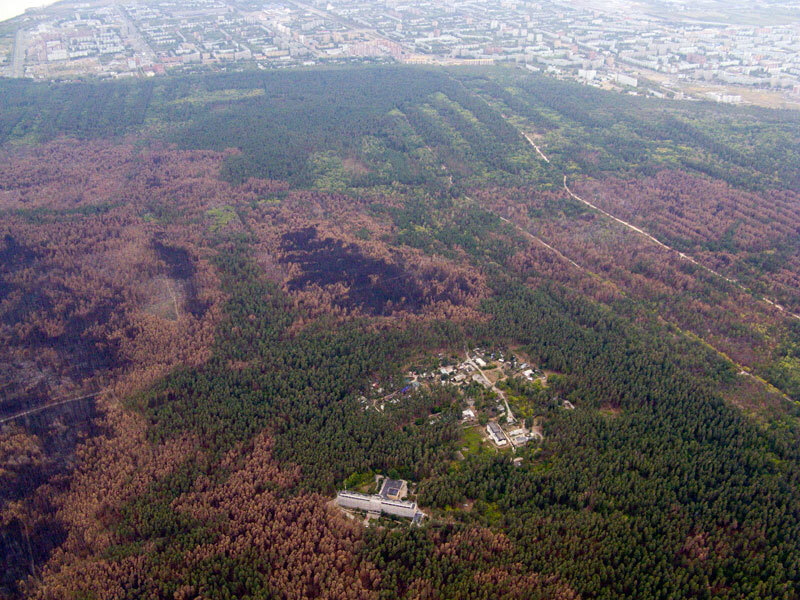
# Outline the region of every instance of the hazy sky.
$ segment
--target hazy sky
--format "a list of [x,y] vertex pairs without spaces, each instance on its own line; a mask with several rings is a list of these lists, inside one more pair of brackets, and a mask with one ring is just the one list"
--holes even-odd
[[45,5],[46,4],[50,4],[55,0],[0,0],[0,21],[6,20],[24,12],[28,8]]

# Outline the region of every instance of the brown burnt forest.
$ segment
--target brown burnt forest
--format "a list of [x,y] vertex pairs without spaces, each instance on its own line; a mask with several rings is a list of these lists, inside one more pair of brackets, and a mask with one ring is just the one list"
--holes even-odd
[[[800,587],[800,209],[800,144],[795,113],[621,96],[509,68],[422,68],[381,66],[295,72],[211,73],[134,82],[35,83],[0,80],[0,495],[0,597],[18,599],[428,599],[797,598]],[[338,509],[332,498],[344,487],[370,492],[376,474],[406,480],[426,518],[418,526],[384,517],[367,525]],[[510,429],[502,400],[537,437],[527,445],[499,447],[484,439],[488,419]],[[476,348],[486,353],[485,371],[497,385],[451,381],[450,370]],[[502,376],[514,356],[543,377]],[[746,140],[739,134],[742,122],[755,125]]]

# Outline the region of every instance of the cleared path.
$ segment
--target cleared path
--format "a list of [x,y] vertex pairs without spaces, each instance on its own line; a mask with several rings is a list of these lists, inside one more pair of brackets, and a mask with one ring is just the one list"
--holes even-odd
[[581,270],[585,270],[586,269],[564,255],[558,250],[531,233],[517,224],[502,216],[497,215],[501,220],[511,225],[524,235],[537,242],[544,247],[554,253],[560,258]]
[[[711,268],[706,266],[699,262],[691,256],[677,250],[663,243],[647,232],[638,227],[611,214],[577,195],[568,187],[566,174],[564,177],[564,188],[571,197],[581,202],[589,207],[645,237],[662,248],[674,253],[698,267],[720,278],[746,292],[751,293],[745,286],[734,279],[726,276]],[[786,309],[772,300],[763,296],[758,298],[763,302],[768,304],[789,316],[793,317],[800,320],[800,316]]]
[[511,410],[506,397],[504,393],[491,382],[474,360],[470,357],[468,349],[465,346],[465,355],[466,361],[476,369],[489,387],[501,398],[504,404],[506,412],[506,419],[508,423],[514,423],[516,420]]
[[[665,244],[646,231],[624,220],[619,218],[575,194],[568,186],[566,173],[563,177],[563,186],[566,192],[574,199],[644,237],[664,249],[674,253],[698,267],[750,294],[750,290],[736,280],[726,276],[713,269],[702,264],[692,257]],[[758,295],[758,299],[788,316],[800,320],[800,315],[794,313],[769,298]],[[523,136],[534,149],[541,158],[549,164],[549,160],[526,132],[521,132]],[[528,233],[532,237],[547,246],[543,241]],[[579,266],[572,261],[563,257],[576,266]]]
[[523,135],[530,144],[544,161],[549,164],[551,162],[546,155],[542,151],[539,147],[528,134],[523,132]]
[[97,392],[79,397],[67,399],[41,406],[27,410],[5,418],[0,419],[0,424],[1,424],[39,412],[58,406],[95,397],[101,394],[103,392]]

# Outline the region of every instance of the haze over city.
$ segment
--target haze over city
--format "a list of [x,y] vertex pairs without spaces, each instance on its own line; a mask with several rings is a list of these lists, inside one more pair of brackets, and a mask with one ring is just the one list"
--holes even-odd
[[41,7],[52,4],[53,0],[4,0],[0,5],[0,22],[14,17],[23,14],[27,9]]
[[468,0],[445,2],[332,0],[304,3],[291,0],[268,2],[210,0],[106,3],[101,0],[90,4],[65,2],[21,21],[15,38],[8,33],[0,48],[0,71],[15,77],[51,78],[147,76],[167,72],[192,72],[202,68],[227,69],[248,64],[269,68],[366,63],[444,64],[519,64],[531,70],[610,89],[624,89],[648,96],[709,98],[720,102],[788,106],[800,104],[800,9],[796,2],[637,2],[618,0],[603,2],[473,2]]

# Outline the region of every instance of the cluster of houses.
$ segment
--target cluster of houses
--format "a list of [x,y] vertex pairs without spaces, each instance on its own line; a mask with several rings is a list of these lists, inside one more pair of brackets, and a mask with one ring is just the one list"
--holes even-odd
[[[437,367],[421,372],[409,371],[403,383],[384,387],[377,382],[373,383],[369,398],[363,395],[360,399],[366,410],[372,407],[382,412],[387,403],[397,403],[423,385],[451,385],[462,388],[474,382],[502,394],[484,372],[490,372],[494,381],[510,376],[522,377],[529,381],[546,380],[544,373],[513,356],[506,357],[502,351],[485,351],[480,348],[474,348],[463,361],[448,365],[448,359],[440,353]],[[342,509],[366,513],[368,519],[386,516],[411,519],[413,523],[418,523],[426,516],[413,501],[406,500],[408,486],[406,481],[383,478],[379,493],[369,494],[348,490],[338,492],[335,503]],[[496,414],[502,418],[494,417],[487,421],[481,419],[481,431],[485,430],[485,440],[498,449],[516,449],[543,437],[540,428],[542,418],[537,418],[530,428],[507,414],[503,402],[499,402]],[[462,411],[462,424],[467,427],[476,427],[480,411],[474,406],[474,401],[468,398],[467,405]],[[512,456],[513,463],[518,466],[524,459]],[[564,407],[570,409],[575,407],[565,401]]]
[[499,448],[509,446],[515,448],[523,446],[533,440],[537,439],[541,440],[543,437],[539,431],[522,427],[518,427],[512,430],[505,431],[499,423],[495,421],[489,421],[486,426],[486,431],[490,440]]
[[544,380],[544,373],[532,368],[525,362],[520,363],[516,357],[512,356],[507,358],[503,351],[486,351],[480,348],[474,348],[470,356],[460,363],[440,366],[437,371],[422,373],[418,375],[409,372],[409,375],[421,380],[433,380],[438,379],[459,386],[466,386],[473,382],[486,385],[486,378],[478,371],[500,367],[504,376],[519,375],[531,381],[538,379]]
[[[369,396],[362,395],[359,399],[365,410],[372,408],[381,412],[385,410],[387,404],[396,404],[409,394],[413,394],[421,385],[451,385],[461,388],[465,388],[472,384],[476,383],[488,389],[494,388],[494,384],[487,375],[487,371],[495,381],[511,376],[518,376],[530,381],[538,381],[546,382],[546,374],[511,355],[507,356],[502,350],[493,351],[475,347],[462,362],[450,364],[444,353],[440,353],[438,359],[439,366],[431,370],[421,372],[409,371],[403,383],[386,389],[377,382],[373,383]],[[541,432],[518,425],[513,429],[507,430],[493,419],[486,426],[486,432],[490,441],[498,448],[510,447],[515,448],[523,446],[533,440],[542,438]],[[478,420],[478,416],[472,402],[468,400],[468,405],[462,412],[462,423],[467,424]],[[506,414],[506,407],[502,401],[498,401],[496,416],[506,416],[509,424],[514,424],[515,420]],[[500,369],[499,375],[496,369]]]

